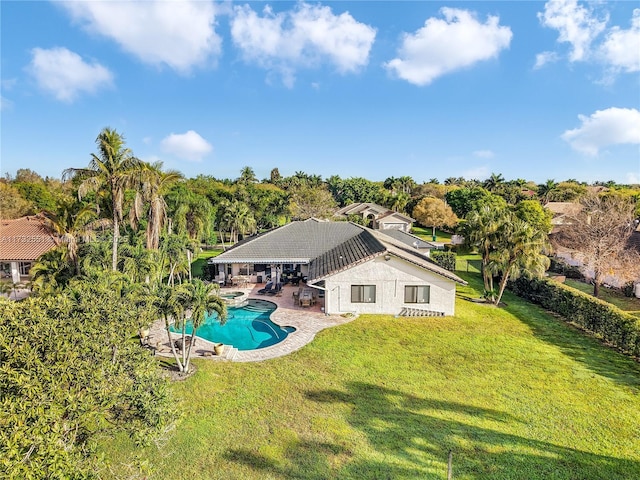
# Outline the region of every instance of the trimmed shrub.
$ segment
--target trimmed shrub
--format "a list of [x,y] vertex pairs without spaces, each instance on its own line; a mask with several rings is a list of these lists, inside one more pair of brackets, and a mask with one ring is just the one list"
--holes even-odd
[[567,286],[545,279],[527,279],[522,277],[509,283],[509,288],[517,295],[540,305],[547,309],[556,313],[585,330],[592,333],[625,353],[635,356],[640,356],[640,320],[633,316],[608,303]]
[[430,257],[435,263],[449,271],[454,271],[456,267],[456,253],[447,251],[437,250],[432,250],[430,253]]

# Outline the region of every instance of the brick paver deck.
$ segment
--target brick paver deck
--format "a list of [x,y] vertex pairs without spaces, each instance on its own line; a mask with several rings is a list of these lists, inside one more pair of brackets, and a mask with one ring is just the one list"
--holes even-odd
[[[225,352],[219,356],[213,355],[213,344],[201,338],[197,338],[192,354],[194,358],[208,358],[214,360],[224,360],[242,362],[261,361],[287,355],[310,343],[318,332],[324,329],[350,322],[354,317],[347,318],[337,315],[325,315],[323,305],[323,299],[319,299],[316,305],[309,307],[302,307],[294,303],[293,291],[298,291],[298,287],[288,285],[283,288],[281,295],[258,295],[257,291],[265,285],[255,284],[245,288],[231,287],[222,289],[221,293],[228,291],[241,291],[248,294],[249,298],[259,298],[275,302],[279,307],[271,314],[271,320],[282,327],[289,326],[297,329],[288,335],[283,341],[275,345],[257,350],[240,351],[225,345]],[[149,343],[156,346],[156,355],[172,357],[172,355],[163,320],[158,320],[151,328]],[[179,336],[174,334],[174,339]]]

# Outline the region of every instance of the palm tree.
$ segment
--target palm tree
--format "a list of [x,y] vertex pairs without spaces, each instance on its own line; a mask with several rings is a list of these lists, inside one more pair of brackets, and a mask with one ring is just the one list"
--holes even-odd
[[188,258],[185,252],[189,245],[187,237],[183,235],[169,234],[163,241],[161,245],[161,254],[160,261],[161,267],[158,273],[164,272],[165,267],[169,267],[167,285],[175,285],[175,276],[183,273],[187,273],[189,267],[188,262]]
[[95,239],[95,229],[100,226],[104,226],[106,222],[95,219],[96,215],[95,209],[91,206],[86,206],[74,215],[68,206],[64,206],[60,214],[56,214],[49,212],[42,212],[46,219],[48,228],[56,235],[60,237],[61,241],[66,245],[66,249],[67,257],[74,267],[76,275],[80,275],[80,265],[78,259],[79,241],[88,242]]
[[256,221],[249,207],[246,203],[235,200],[232,202],[226,202],[221,206],[223,213],[220,222],[221,229],[229,232],[231,240],[234,243],[238,241],[238,234],[245,234],[249,231],[256,228]]
[[488,267],[490,271],[501,274],[499,289],[495,304],[499,305],[508,280],[518,278],[523,274],[533,277],[541,277],[549,266],[550,260],[544,253],[548,250],[549,246],[546,233],[533,227],[526,222],[513,215],[508,215],[499,231],[499,241],[496,249],[491,256],[491,261]]
[[152,276],[158,265],[157,259],[158,253],[146,248],[141,239],[133,238],[131,241],[121,244],[119,259],[120,269],[123,273],[129,277],[132,282],[143,283],[149,283]]
[[493,279],[490,271],[488,267],[490,260],[490,255],[494,250],[498,242],[498,238],[499,230],[504,223],[507,212],[505,208],[496,208],[496,206],[485,204],[478,209],[470,212],[466,215],[465,232],[465,236],[469,245],[479,249],[482,257],[482,268],[485,292],[493,292]]
[[253,169],[248,166],[246,166],[241,169],[241,174],[237,181],[238,183],[246,185],[252,183],[256,183],[258,180]]
[[88,167],[83,169],[72,168],[66,169],[63,173],[63,178],[77,178],[81,181],[78,192],[80,198],[91,192],[107,191],[111,209],[113,234],[112,241],[112,270],[117,270],[117,249],[119,237],[119,223],[122,219],[124,195],[127,188],[139,188],[140,173],[142,164],[125,145],[124,137],[114,130],[107,127],[101,131],[96,140],[98,148],[98,155],[92,153],[92,158]]
[[32,290],[40,295],[52,294],[61,292],[74,275],[74,271],[73,267],[68,260],[67,252],[64,248],[58,247],[47,252],[40,257],[30,270]]
[[486,179],[483,186],[488,190],[492,193],[500,184],[504,183],[504,179],[502,175],[503,174],[499,174],[491,173],[490,178]]
[[[170,309],[176,314],[176,321],[175,328],[180,329],[182,340],[182,361],[177,361],[179,370],[184,373],[188,372],[192,348],[195,341],[197,330],[207,318],[215,313],[222,324],[226,323],[227,313],[226,306],[222,298],[216,294],[219,288],[216,283],[206,284],[201,279],[195,279],[191,282],[182,284],[175,290]],[[186,327],[188,319],[192,322],[191,341],[187,347]]]
[[548,179],[545,183],[538,185],[537,193],[539,198],[542,200],[543,204],[548,203],[554,191],[559,185],[552,179]]
[[160,238],[162,228],[167,219],[167,205],[164,198],[166,191],[176,182],[183,177],[181,173],[174,170],[162,172],[162,162],[156,162],[152,164],[146,164],[142,176],[142,181],[141,198],[149,204],[147,212],[146,248],[152,250],[158,250]]

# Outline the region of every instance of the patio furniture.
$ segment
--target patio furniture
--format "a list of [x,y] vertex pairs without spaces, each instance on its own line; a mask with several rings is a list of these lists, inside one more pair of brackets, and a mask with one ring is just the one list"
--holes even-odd
[[270,282],[266,284],[265,287],[257,291],[257,294],[263,295],[271,292],[273,287],[273,283],[271,282]]

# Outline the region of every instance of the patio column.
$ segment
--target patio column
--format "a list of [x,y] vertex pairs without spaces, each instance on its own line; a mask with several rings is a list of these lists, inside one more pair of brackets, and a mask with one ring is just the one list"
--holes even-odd
[[20,276],[19,263],[17,262],[11,262],[11,272],[12,282],[15,283],[20,283],[21,278]]

